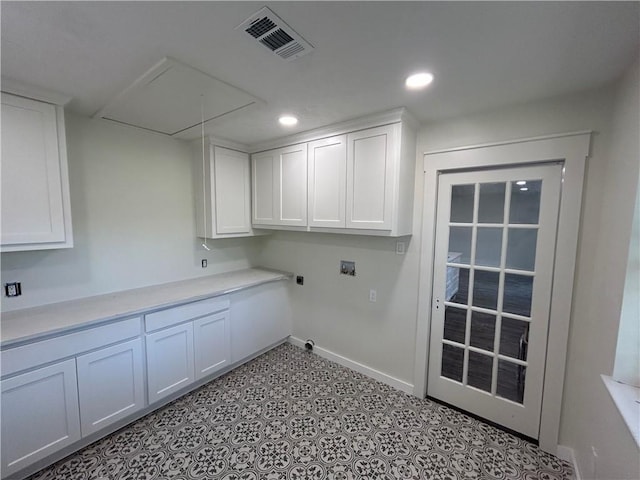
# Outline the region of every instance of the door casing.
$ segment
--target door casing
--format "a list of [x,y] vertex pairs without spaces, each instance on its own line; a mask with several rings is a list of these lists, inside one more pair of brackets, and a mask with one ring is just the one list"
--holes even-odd
[[563,163],[563,176],[556,244],[556,254],[553,267],[553,288],[551,296],[550,322],[547,343],[547,360],[545,368],[539,438],[540,448],[554,455],[558,454],[558,439],[572,298],[585,167],[589,151],[591,132],[587,131],[508,141],[497,143],[461,147],[424,153],[424,191],[419,296],[414,373],[414,394],[421,398],[426,397],[433,276],[438,179],[439,173],[473,169],[530,165],[559,161]]

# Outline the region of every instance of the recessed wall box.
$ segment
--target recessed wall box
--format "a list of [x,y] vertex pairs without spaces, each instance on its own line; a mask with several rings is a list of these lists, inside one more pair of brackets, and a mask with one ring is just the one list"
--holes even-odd
[[20,296],[21,294],[21,283],[19,282],[14,282],[10,283],[6,283],[5,286],[5,295],[8,297],[13,297]]
[[340,263],[340,274],[348,275],[350,276],[354,276],[356,275],[355,266],[355,262],[353,261],[347,261],[341,260]]

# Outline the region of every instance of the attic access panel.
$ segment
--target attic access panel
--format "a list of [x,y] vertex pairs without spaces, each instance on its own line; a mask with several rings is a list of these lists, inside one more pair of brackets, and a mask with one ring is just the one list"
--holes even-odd
[[205,121],[216,119],[246,110],[253,106],[263,103],[260,99],[194,68],[170,58],[166,57],[149,70],[113,99],[94,116],[172,136],[175,136],[191,128],[199,127],[202,119],[201,109],[204,101]]

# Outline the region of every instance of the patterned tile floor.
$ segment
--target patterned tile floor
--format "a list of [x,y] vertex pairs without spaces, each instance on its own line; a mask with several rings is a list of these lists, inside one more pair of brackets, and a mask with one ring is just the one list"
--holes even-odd
[[397,479],[490,479],[572,479],[572,470],[569,464],[541,451],[534,445],[437,403],[418,399],[292,345],[284,344],[31,477],[31,480],[142,480],[168,479],[183,480],[206,479],[242,480]]

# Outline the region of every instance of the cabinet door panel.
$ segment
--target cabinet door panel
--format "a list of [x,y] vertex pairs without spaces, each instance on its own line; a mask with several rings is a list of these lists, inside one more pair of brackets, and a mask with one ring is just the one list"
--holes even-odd
[[162,398],[187,386],[195,380],[193,333],[193,322],[187,323],[146,335],[148,390],[150,404]]
[[2,93],[2,167],[1,186],[2,206],[1,225],[2,245],[31,243],[63,242],[65,238],[65,229],[61,183],[61,177],[55,107],[52,105]]
[[2,470],[3,476],[9,475],[47,456],[80,439],[80,428],[75,358],[11,378],[1,382],[2,396]]
[[309,225],[320,227],[345,227],[346,161],[346,136],[342,135],[309,143],[308,151],[309,157],[309,180],[308,184],[309,204]]
[[215,204],[215,211],[216,230],[217,234],[247,233],[251,232],[250,207],[250,194],[249,161],[247,154],[215,146],[214,151]]
[[395,140],[393,126],[385,126],[348,134],[347,165],[347,216],[346,223],[348,228],[390,230],[392,226],[393,195],[395,152],[394,144]]
[[229,312],[225,311],[217,314],[207,316],[194,321],[195,366],[196,370],[196,379],[202,378],[230,364],[230,341]]
[[274,171],[276,156],[275,152],[271,151],[252,155],[252,169],[253,219],[253,223],[266,225],[275,224],[276,220],[275,182]]
[[279,213],[278,223],[284,225],[303,226],[307,226],[307,144],[303,144],[287,147],[279,150],[278,159],[278,181]]
[[280,282],[276,282],[234,293],[231,302],[231,356],[234,363],[254,355],[261,350],[287,338],[292,332],[292,317],[287,285]]
[[84,437],[144,407],[144,392],[141,338],[130,341],[77,357],[78,386],[79,390],[81,423],[82,433]]

